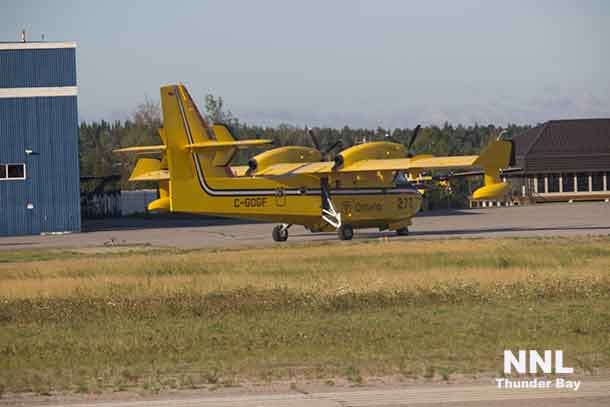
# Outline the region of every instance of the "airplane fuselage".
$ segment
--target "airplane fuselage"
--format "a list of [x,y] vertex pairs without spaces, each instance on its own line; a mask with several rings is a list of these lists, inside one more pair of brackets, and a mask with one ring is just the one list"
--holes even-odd
[[[302,225],[313,231],[335,230],[325,223],[321,216],[322,198],[320,185],[311,180],[298,187],[287,185],[272,179],[242,176],[222,179],[206,178],[202,172],[197,178],[198,188],[192,188],[193,183],[185,183],[192,186],[182,191],[170,191],[173,193],[188,194],[189,198],[173,202],[170,210],[174,212],[184,212],[206,214],[217,216],[258,220]],[[399,226],[408,226],[412,217],[418,212],[421,206],[422,196],[415,188],[408,186],[397,186],[390,182],[382,186],[369,184],[363,179],[361,185],[342,187],[336,184],[341,180],[334,180],[334,186],[329,189],[333,205],[341,215],[344,222],[358,228],[364,227],[395,228]],[[182,183],[173,183],[174,187],[179,188]]]

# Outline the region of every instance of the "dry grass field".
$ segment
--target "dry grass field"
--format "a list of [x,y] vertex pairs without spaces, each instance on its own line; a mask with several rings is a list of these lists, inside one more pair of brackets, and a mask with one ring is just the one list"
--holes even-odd
[[292,245],[254,250],[185,251],[130,247],[70,251],[0,252],[0,391],[109,391],[133,388],[154,391],[168,388],[233,386],[243,381],[314,378],[332,381],[337,375],[359,383],[374,374],[449,379],[456,374],[499,374],[503,349],[563,349],[568,361],[579,373],[593,373],[610,367],[610,238],[592,238],[463,239],[434,241],[379,241]]

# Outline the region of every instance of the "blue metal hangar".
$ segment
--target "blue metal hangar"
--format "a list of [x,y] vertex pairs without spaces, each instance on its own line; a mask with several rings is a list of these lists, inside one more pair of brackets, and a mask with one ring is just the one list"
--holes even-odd
[[71,232],[80,230],[79,164],[76,65],[76,43],[31,42],[5,43],[0,42],[0,235],[14,235]]

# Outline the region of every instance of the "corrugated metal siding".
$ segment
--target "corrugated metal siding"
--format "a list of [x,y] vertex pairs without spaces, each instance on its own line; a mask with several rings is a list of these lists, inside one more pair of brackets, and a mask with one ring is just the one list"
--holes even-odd
[[[62,97],[0,98],[0,163],[26,163],[26,180],[0,181],[0,235],[34,234],[48,232],[80,231],[80,208],[79,183],[77,96]],[[45,69],[38,69],[39,77],[34,73],[30,78],[37,80],[36,86],[75,86],[75,81],[66,80],[75,68],[74,49],[67,49],[72,55],[71,68],[61,64],[56,67],[59,72],[52,74],[44,73]],[[64,49],[51,50],[34,50],[0,51],[0,56],[7,52],[27,53],[45,51],[45,55],[37,61],[26,58],[21,60],[24,70],[34,72],[32,65],[48,63],[66,58]],[[5,79],[4,64],[0,72],[2,86],[15,87],[16,82]],[[65,55],[46,59],[49,51]],[[33,86],[25,74],[21,85]],[[32,150],[35,154],[27,155],[25,150]],[[27,209],[28,202],[34,205],[33,209]],[[53,70],[52,65],[45,70]],[[11,70],[6,76],[11,77]]]
[[[70,231],[80,231],[80,215],[77,114],[76,97],[42,97],[44,98],[0,99],[0,163],[26,163],[27,180],[0,181],[0,234],[4,235]],[[34,209],[27,209],[27,203],[34,204]],[[25,153],[27,148],[35,153],[30,155]]]
[[75,48],[64,48],[60,49],[37,49],[15,50],[0,50],[0,88],[41,87],[76,86],[76,75],[75,52]]

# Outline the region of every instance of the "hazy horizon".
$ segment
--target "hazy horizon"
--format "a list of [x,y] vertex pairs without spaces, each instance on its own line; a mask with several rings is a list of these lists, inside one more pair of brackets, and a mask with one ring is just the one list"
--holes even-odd
[[101,2],[21,0],[3,2],[0,6],[0,41],[16,41],[24,27],[30,40],[37,41],[44,32],[46,41],[76,41],[80,121],[123,119],[147,98],[158,101],[158,89],[161,84],[183,82],[201,107],[206,93],[222,96],[228,108],[244,123],[276,126],[281,123],[330,127],[414,127],[417,123],[430,124],[532,124],[553,119],[610,117],[610,55],[608,51],[610,3],[605,1],[459,1],[404,2],[400,1],[313,1],[296,3],[277,0],[254,2],[227,1],[181,2],[170,6],[160,1]]

